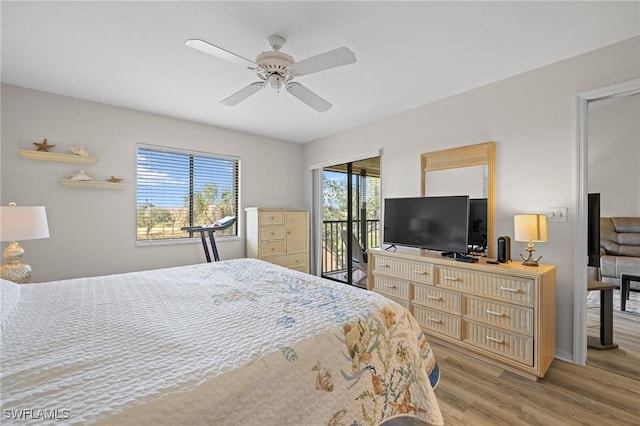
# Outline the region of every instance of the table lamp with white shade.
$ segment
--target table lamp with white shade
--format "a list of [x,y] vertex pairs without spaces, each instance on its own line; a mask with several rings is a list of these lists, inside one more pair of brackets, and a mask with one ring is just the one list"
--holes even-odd
[[526,214],[524,215],[515,215],[514,219],[515,241],[528,242],[526,250],[529,254],[526,260],[522,254],[519,254],[523,260],[523,265],[528,266],[539,266],[539,262],[542,256],[534,260],[531,255],[535,251],[534,242],[547,242],[547,216],[540,214]]
[[8,262],[0,267],[0,278],[19,283],[28,283],[31,278],[31,266],[22,262],[24,251],[16,241],[20,241],[45,238],[49,238],[49,233],[45,207],[41,206],[18,206],[14,203],[10,203],[9,206],[0,206],[0,241],[6,241],[11,242],[4,251],[4,256]]

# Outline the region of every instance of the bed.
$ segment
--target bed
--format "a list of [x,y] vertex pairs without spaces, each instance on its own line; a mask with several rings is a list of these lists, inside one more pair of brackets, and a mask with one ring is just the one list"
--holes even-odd
[[361,425],[376,425],[397,417],[412,417],[433,425],[444,423],[433,391],[439,378],[438,366],[427,339],[409,312],[399,305],[375,293],[284,268],[256,259],[236,259],[218,262],[122,274],[21,285],[2,280],[1,397],[3,423],[19,418],[22,425],[50,418],[69,424]]

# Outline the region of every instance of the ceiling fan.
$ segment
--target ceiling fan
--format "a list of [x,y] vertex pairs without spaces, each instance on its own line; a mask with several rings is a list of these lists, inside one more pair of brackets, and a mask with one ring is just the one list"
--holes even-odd
[[292,80],[297,77],[357,62],[355,54],[345,46],[296,62],[290,55],[280,51],[286,41],[283,37],[276,35],[269,36],[267,41],[272,50],[260,53],[254,62],[248,59],[222,48],[199,39],[190,39],[185,42],[187,46],[218,57],[245,66],[256,73],[260,81],[252,83],[219,102],[226,106],[233,106],[259,91],[268,84],[277,91],[284,86],[289,93],[318,112],[324,112],[331,108],[332,104],[299,83]]

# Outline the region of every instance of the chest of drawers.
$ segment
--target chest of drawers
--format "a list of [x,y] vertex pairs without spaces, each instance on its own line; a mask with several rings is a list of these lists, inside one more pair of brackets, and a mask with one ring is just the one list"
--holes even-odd
[[546,264],[536,267],[526,267],[517,262],[495,265],[485,263],[482,259],[477,263],[466,263],[456,262],[432,252],[422,252],[417,249],[399,249],[395,253],[375,249],[369,251],[369,275],[368,288],[384,295],[408,308],[428,336],[442,341],[472,355],[532,379],[543,377],[555,355],[555,267]]
[[246,245],[247,257],[258,258],[278,265],[308,273],[309,269],[309,223],[308,212],[303,210],[264,208],[251,207],[245,209],[246,215]]

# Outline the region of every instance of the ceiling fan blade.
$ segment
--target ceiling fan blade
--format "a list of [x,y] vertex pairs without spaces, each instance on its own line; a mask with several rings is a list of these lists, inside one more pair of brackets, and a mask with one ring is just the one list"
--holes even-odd
[[199,39],[188,39],[185,43],[187,46],[211,55],[251,68],[255,68],[256,66],[255,62],[222,48]]
[[240,102],[246,99],[250,96],[256,93],[260,90],[265,87],[266,83],[263,81],[255,82],[245,87],[237,92],[219,102],[226,106],[235,106]]
[[357,62],[356,59],[355,53],[346,47],[342,47],[311,57],[295,63],[289,68],[293,75],[305,75]]
[[307,88],[296,82],[291,82],[287,84],[286,89],[289,93],[318,112],[324,112],[328,110],[332,107],[332,104],[327,101],[313,92]]

